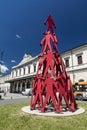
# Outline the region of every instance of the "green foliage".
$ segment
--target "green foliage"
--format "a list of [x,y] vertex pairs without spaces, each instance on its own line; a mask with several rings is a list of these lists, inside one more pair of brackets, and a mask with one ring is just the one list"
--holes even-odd
[[22,104],[10,105],[0,106],[0,130],[86,130],[87,128],[87,104],[81,104],[80,102],[79,106],[84,108],[85,109],[85,113],[79,115],[68,117],[47,117],[41,116],[29,115],[22,112],[21,109],[23,106],[27,106],[29,104],[23,103]]

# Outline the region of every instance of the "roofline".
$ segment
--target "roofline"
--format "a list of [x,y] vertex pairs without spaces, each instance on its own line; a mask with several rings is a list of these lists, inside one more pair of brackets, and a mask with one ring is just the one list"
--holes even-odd
[[[79,45],[72,48],[64,51],[62,52],[60,52],[60,54],[67,53],[67,52],[71,52],[73,50],[85,45],[87,45],[87,43],[86,43]],[[18,67],[20,67],[26,64],[26,62],[25,63],[19,64],[15,66],[12,67],[12,70]],[[36,56],[31,58],[27,63],[30,62],[31,62],[39,57],[38,56],[37,54]]]
[[12,67],[12,70],[18,67],[20,67],[24,65],[29,62],[33,62],[32,61],[38,58],[38,56],[36,56],[32,58],[27,62],[20,64],[17,65]]
[[70,49],[66,50],[62,52],[59,52],[62,54],[66,52],[69,52],[82,46],[87,45],[87,43],[83,43],[85,44],[78,45]]

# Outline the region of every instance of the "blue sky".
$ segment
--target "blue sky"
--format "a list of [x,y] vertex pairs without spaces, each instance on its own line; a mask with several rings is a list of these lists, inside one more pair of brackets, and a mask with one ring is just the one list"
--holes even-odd
[[3,50],[3,65],[9,69],[13,66],[17,64],[21,61],[24,54],[27,53],[32,54],[30,55],[35,56],[40,53],[41,50],[40,43],[43,37],[43,33],[46,29],[47,26],[44,26],[44,21],[47,17],[50,13],[51,14],[53,18],[57,28],[56,28],[55,32],[59,41],[58,43],[58,47],[60,52],[67,50],[85,43],[87,43],[87,0],[0,0],[0,55]]

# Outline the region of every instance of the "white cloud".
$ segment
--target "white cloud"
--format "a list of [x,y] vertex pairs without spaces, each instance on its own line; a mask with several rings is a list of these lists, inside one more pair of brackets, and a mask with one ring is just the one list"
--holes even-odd
[[4,61],[0,60],[0,63],[4,63]]
[[9,70],[5,65],[0,65],[1,74],[2,73],[4,73]]
[[15,60],[11,60],[11,62],[15,63],[16,61]]
[[21,36],[17,34],[16,33],[16,38],[19,39],[21,38]]

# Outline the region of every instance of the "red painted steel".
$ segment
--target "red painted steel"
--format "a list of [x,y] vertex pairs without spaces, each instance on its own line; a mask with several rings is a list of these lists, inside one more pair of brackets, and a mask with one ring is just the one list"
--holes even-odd
[[[72,87],[70,78],[66,72],[65,66],[63,61],[58,51],[57,45],[58,41],[55,33],[54,32],[53,27],[56,28],[56,27],[52,18],[50,14],[46,20],[45,20],[44,24],[48,23],[48,27],[45,33],[44,32],[44,37],[41,42],[40,45],[43,46],[42,52],[38,55],[39,63],[37,69],[36,75],[33,79],[32,84],[32,93],[31,97],[30,106],[31,110],[38,109],[42,112],[45,112],[46,109],[50,109],[54,111],[59,113],[63,111],[62,106],[62,99],[64,99],[65,103],[65,110],[74,111],[77,109],[77,105],[75,100],[74,98],[73,89]],[[52,107],[49,107],[50,106]]]

